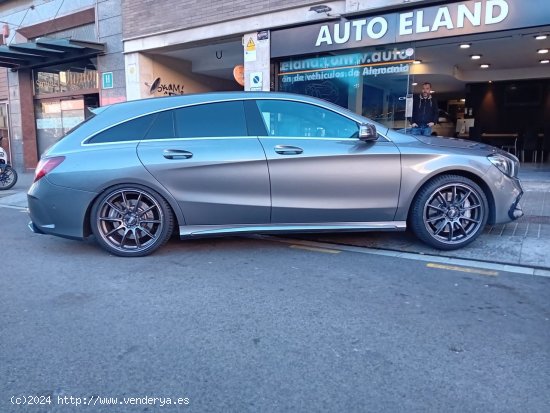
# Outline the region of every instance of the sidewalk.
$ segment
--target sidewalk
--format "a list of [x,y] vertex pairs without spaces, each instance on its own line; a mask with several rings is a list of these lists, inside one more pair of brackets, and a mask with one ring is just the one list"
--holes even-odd
[[[526,164],[521,167],[520,176],[525,192],[521,203],[525,213],[524,217],[511,223],[503,225],[487,226],[481,236],[469,246],[455,251],[439,251],[431,248],[420,242],[408,231],[404,233],[361,233],[300,235],[299,238],[357,246],[467,259],[550,269],[550,166],[543,166]],[[30,173],[21,173],[16,185],[10,191],[0,191],[0,206],[23,208],[27,207],[26,192],[32,183],[34,175]]]
[[391,233],[341,234],[334,235],[318,234],[299,237],[320,241],[342,243],[348,245],[440,256],[475,260],[489,262],[550,269],[550,166],[525,164],[521,166],[519,175],[525,192],[521,202],[525,215],[514,222],[503,225],[487,226],[481,236],[467,247],[453,251],[440,251],[429,247],[422,243],[409,231],[402,233]]

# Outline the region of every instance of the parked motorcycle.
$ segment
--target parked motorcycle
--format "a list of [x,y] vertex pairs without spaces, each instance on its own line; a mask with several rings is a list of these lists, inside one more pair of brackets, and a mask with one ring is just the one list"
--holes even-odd
[[[18,177],[17,172],[11,166],[7,161],[7,155],[3,148],[0,146],[0,190],[5,190],[9,189],[13,187],[17,181]],[[4,137],[0,136],[0,145]]]

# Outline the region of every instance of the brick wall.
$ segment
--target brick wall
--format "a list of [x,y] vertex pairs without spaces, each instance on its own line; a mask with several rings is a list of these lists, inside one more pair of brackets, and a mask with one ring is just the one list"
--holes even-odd
[[303,0],[236,0],[232,1],[216,0],[199,1],[195,0],[122,0],[123,14],[123,33],[125,39],[161,32],[189,28],[233,19],[282,10],[295,7],[323,3],[319,1]]

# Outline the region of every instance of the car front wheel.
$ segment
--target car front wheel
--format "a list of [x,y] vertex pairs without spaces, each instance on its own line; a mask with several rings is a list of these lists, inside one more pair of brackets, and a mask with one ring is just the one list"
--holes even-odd
[[91,211],[91,228],[99,244],[110,253],[120,256],[143,256],[148,255],[168,241],[172,233],[174,222],[170,207],[166,201],[156,192],[139,186],[129,186],[123,185],[112,188],[96,200]]
[[454,175],[442,175],[427,183],[419,192],[414,200],[410,216],[410,226],[417,237],[432,247],[443,250],[451,250],[460,248],[474,241],[481,233],[487,222],[489,209],[486,195],[476,183],[466,177]]

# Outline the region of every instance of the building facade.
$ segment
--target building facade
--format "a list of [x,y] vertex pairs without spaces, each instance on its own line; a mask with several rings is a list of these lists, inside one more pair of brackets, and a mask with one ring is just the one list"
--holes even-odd
[[[156,1],[153,10],[149,1],[123,1],[123,28],[127,98],[134,99],[176,93],[189,93],[213,90],[274,90],[308,94],[331,101],[395,129],[407,129],[413,95],[419,92],[423,82],[431,82],[442,111],[437,133],[448,136],[499,135],[503,139],[513,139],[514,151],[518,152],[518,137],[531,127],[542,137],[550,119],[550,71],[545,52],[550,46],[550,11],[545,0],[514,0],[406,1],[346,0],[320,2],[296,0],[198,3],[191,1]],[[512,146],[507,142],[494,142],[499,146]]]
[[[0,125],[2,133],[9,138],[5,144],[14,166],[21,170],[33,170],[41,154],[52,144],[89,115],[88,108],[126,100],[124,61],[122,53],[122,8],[119,0],[77,0],[73,1],[55,0],[46,0],[31,1],[4,1],[0,6],[0,24],[3,28],[3,44],[0,48]],[[109,81],[108,86],[100,83],[105,79]]]

